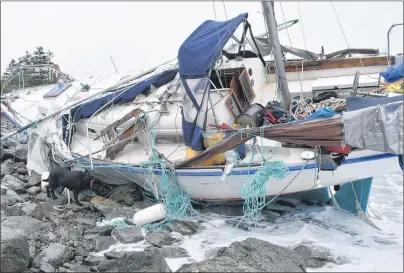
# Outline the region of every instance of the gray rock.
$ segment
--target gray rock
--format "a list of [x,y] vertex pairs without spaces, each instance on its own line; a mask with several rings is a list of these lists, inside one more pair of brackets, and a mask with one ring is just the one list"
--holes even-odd
[[88,267],[81,265],[76,264],[71,267],[72,272],[91,272],[89,267]]
[[111,234],[115,227],[112,225],[105,225],[103,226],[99,226],[89,230],[86,230],[85,234],[93,235],[106,236],[111,236]]
[[27,238],[23,233],[23,231],[14,228],[6,227],[2,225],[1,228],[1,245],[0,249],[1,257],[0,255],[1,272],[24,272],[29,264],[30,257],[29,248],[29,244]]
[[323,267],[326,263],[332,263],[336,264],[337,262],[332,256],[329,250],[324,248],[312,245],[313,246],[303,245],[298,245],[297,247],[293,248],[294,251],[304,258],[306,262],[306,266],[312,268],[319,268]]
[[24,167],[21,167],[17,168],[17,173],[23,175],[27,175],[28,174],[28,170]]
[[152,247],[145,248],[145,251],[149,251],[153,249],[155,249],[161,253],[166,258],[176,258],[189,257],[189,254],[185,248],[179,247],[167,246],[169,247],[164,247],[160,248]]
[[2,179],[5,175],[9,175],[13,173],[14,171],[13,165],[13,161],[12,159],[8,159],[1,163],[0,175]]
[[50,203],[46,202],[39,202],[32,212],[32,217],[34,217],[38,219],[43,219],[44,217],[49,215],[49,214],[57,212],[57,211]]
[[55,230],[55,232],[59,239],[64,242],[74,241],[80,239],[83,234],[84,230],[84,228],[80,226],[76,226],[68,225],[67,226],[57,227]]
[[56,271],[55,267],[54,267],[48,263],[42,263],[39,269],[39,272],[44,273],[50,272],[54,272]]
[[21,194],[26,192],[24,182],[22,181],[18,178],[8,174],[6,174],[2,179],[1,181],[2,185],[6,186],[9,189],[16,192],[17,194]]
[[103,204],[93,204],[95,211],[97,211],[103,215],[106,218],[110,220],[119,217],[124,217],[130,219],[132,219],[134,214],[136,213],[136,209],[129,207],[125,207],[122,205],[118,203],[111,201],[107,200],[109,201]]
[[67,272],[67,269],[64,267],[58,267],[58,272]]
[[2,140],[1,142],[1,146],[5,149],[8,149],[13,147],[17,147],[19,144],[18,142],[10,138],[6,140]]
[[8,189],[4,186],[2,184],[2,191],[5,192],[0,195],[1,209],[5,210],[8,207],[6,206],[11,206],[16,204],[19,203],[23,203],[24,201],[17,193],[13,191]]
[[53,266],[59,266],[70,260],[70,256],[71,252],[67,246],[59,243],[51,243],[51,244],[38,254],[35,260],[34,259],[34,264],[40,265],[40,264],[44,263],[48,263],[52,265]]
[[75,256],[74,258],[74,262],[81,264],[82,264],[84,259],[83,256]]
[[22,145],[17,147],[16,148],[14,155],[15,161],[20,162],[27,162],[27,160],[28,148]]
[[109,252],[105,252],[104,255],[106,258],[111,259],[117,259],[121,258],[126,255],[126,252],[119,252],[115,251],[111,251]]
[[75,249],[75,251],[76,255],[77,255],[81,256],[85,258],[89,256],[89,252],[84,249],[85,248],[79,247]]
[[30,216],[32,216],[34,211],[37,206],[37,204],[33,203],[25,202],[27,203],[23,203],[21,209],[25,214],[25,215]]
[[204,260],[208,260],[216,257],[221,255],[227,248],[228,247],[217,247],[205,251],[204,256]]
[[15,204],[17,205],[9,206],[7,207],[5,211],[6,216],[22,216],[26,215],[22,210],[22,206],[19,205],[21,204]]
[[227,220],[224,222],[234,227],[236,227],[243,230],[248,231],[250,230],[250,226],[246,223],[241,222],[236,220]]
[[114,190],[109,197],[111,199],[115,201],[116,202],[128,205],[128,206],[132,206],[136,201],[140,201],[143,199],[141,194],[137,187],[133,184],[128,184],[119,187],[115,189]]
[[97,266],[97,270],[101,272],[172,272],[167,263],[164,257],[160,252],[155,250],[150,251],[128,252],[126,255],[118,259],[110,260],[101,263]]
[[176,272],[266,272],[253,267],[248,265],[244,263],[238,263],[232,259],[227,257],[223,257],[219,258],[214,258],[210,260],[206,261],[197,262],[189,264],[185,264],[180,267]]
[[236,261],[237,263],[242,262],[249,266],[254,267],[258,270],[268,272],[305,272],[306,267],[304,259],[294,251],[285,247],[275,245],[265,241],[259,240],[255,238],[248,238],[245,240],[233,243],[218,257],[228,257]]
[[94,246],[96,252],[102,251],[107,249],[112,245],[116,243],[115,239],[113,237],[109,236],[97,236],[93,238],[92,239]]
[[32,171],[27,183],[26,182],[27,187],[30,187],[40,185],[41,179],[41,175],[37,173],[34,171]]
[[[4,147],[0,147],[0,160],[3,161],[3,156],[4,158],[6,154],[3,148]],[[5,157],[4,159],[6,159]]]
[[180,233],[182,235],[194,235],[197,231],[197,224],[191,221],[186,221],[172,220],[168,225],[168,227],[171,231]]
[[175,243],[180,241],[179,239],[172,236],[169,232],[161,230],[151,230],[145,235],[145,240],[149,243],[155,246],[160,247],[171,245]]
[[95,256],[91,255],[87,257],[86,257],[83,262],[83,265],[91,266],[95,266],[99,264],[103,261],[105,261],[105,257]]
[[35,195],[41,192],[41,188],[37,186],[32,186],[34,187],[31,187],[27,189],[26,188],[26,192],[32,195]]
[[43,228],[42,221],[26,216],[10,216],[5,219],[1,224],[2,224],[2,226],[17,230],[22,230],[28,237],[28,239],[35,237],[35,233],[42,229]]
[[111,236],[113,237],[120,243],[128,244],[129,243],[135,243],[140,241],[144,239],[144,238],[141,232],[138,228],[134,227],[127,227],[125,228],[120,228],[118,229],[116,228],[112,231]]

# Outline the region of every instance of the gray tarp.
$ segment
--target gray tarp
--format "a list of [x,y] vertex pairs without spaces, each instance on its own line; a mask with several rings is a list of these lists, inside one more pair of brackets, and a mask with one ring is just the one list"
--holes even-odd
[[388,153],[395,154],[403,154],[403,101],[374,106],[354,111],[343,113],[343,119],[345,135],[345,142],[350,146]]

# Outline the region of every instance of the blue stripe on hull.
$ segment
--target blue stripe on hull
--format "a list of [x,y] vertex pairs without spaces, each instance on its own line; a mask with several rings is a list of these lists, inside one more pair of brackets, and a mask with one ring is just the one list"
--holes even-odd
[[[342,164],[345,165],[350,164],[354,164],[376,160],[387,159],[387,158],[396,157],[397,155],[390,154],[381,154],[350,159],[346,159]],[[175,171],[177,176],[222,176],[224,172],[220,171],[213,171],[205,172],[201,171],[197,172],[193,171],[188,171],[184,169]],[[248,175],[255,174],[259,167],[253,167],[248,170],[247,166],[242,170],[233,170],[231,175]],[[130,172],[139,173],[143,173],[144,169],[137,167],[133,167],[127,166],[129,167],[114,167],[114,169],[122,170]],[[105,167],[110,166],[110,163],[93,163],[93,167]],[[293,166],[289,167],[289,171],[298,171],[302,169],[303,165],[298,166]],[[317,164],[309,164],[304,167],[304,169],[312,169],[317,168]],[[81,158],[77,159],[82,162],[89,163],[88,159]],[[157,175],[161,175],[161,171],[156,169],[152,172]]]

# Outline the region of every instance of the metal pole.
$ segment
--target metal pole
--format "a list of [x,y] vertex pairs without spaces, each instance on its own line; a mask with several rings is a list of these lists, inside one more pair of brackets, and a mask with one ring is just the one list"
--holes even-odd
[[116,73],[118,73],[117,67],[116,66],[112,58],[112,56],[110,56],[111,61],[115,69]]
[[267,25],[268,33],[268,42],[272,49],[274,53],[274,60],[276,68],[279,83],[282,95],[283,102],[285,109],[289,110],[291,102],[291,100],[287,82],[282,53],[278,35],[277,25],[276,23],[273,5],[275,3],[272,1],[261,1],[262,5],[264,18]]
[[388,31],[387,36],[387,45],[388,49],[386,50],[388,50],[387,54],[388,60],[388,65],[390,65],[390,38],[391,30],[395,27],[401,25],[403,25],[403,23],[398,23],[400,24],[395,24],[391,25],[391,26]]

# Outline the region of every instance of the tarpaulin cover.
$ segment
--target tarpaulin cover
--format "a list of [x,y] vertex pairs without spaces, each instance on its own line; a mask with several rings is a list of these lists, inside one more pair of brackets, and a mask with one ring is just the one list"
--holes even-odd
[[394,82],[402,78],[403,78],[404,75],[403,64],[401,64],[396,67],[390,66],[388,67],[387,71],[379,73],[384,78],[386,82]]
[[215,62],[219,56],[224,46],[238,27],[248,15],[248,13],[243,13],[230,20],[221,22],[212,20],[208,20],[202,23],[184,42],[181,46],[178,52],[179,72],[181,76],[202,76],[206,74],[208,70],[212,68]]
[[133,100],[137,95],[142,93],[151,87],[152,85],[157,88],[173,80],[179,70],[175,69],[173,70],[167,70],[150,78],[138,83],[134,85],[128,89],[126,87],[106,96],[99,98],[84,104],[76,107],[71,110],[71,115],[74,122],[75,122],[83,118],[88,118],[104,105],[113,99],[115,105],[119,105]]
[[385,105],[377,105],[354,111],[343,113],[343,119],[345,135],[345,141],[349,146],[393,154],[403,154],[403,101],[399,102],[395,102]]

